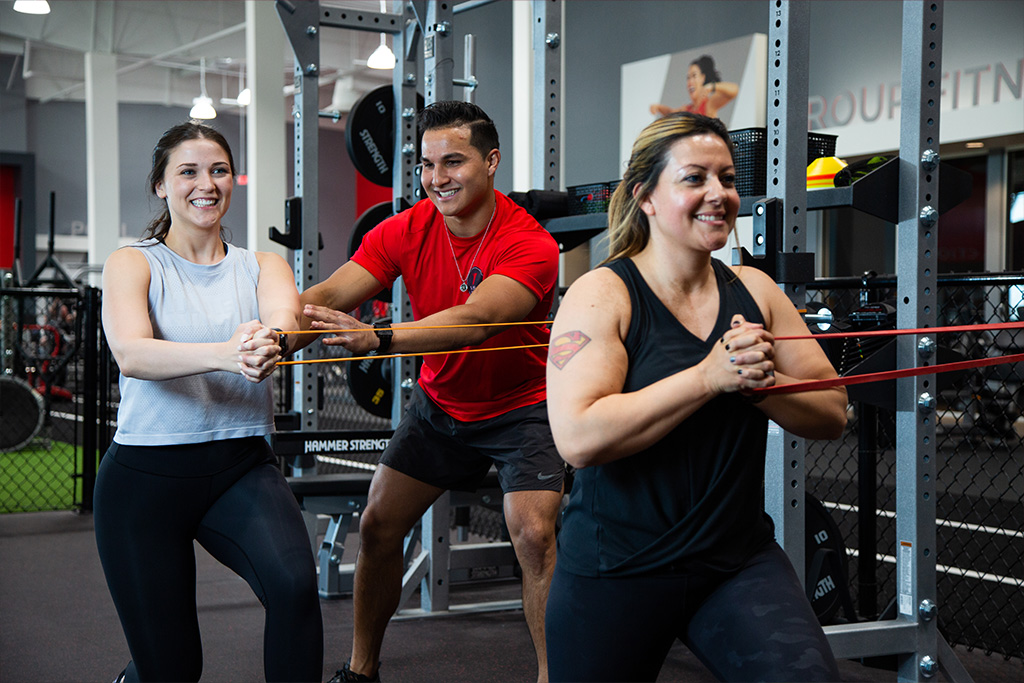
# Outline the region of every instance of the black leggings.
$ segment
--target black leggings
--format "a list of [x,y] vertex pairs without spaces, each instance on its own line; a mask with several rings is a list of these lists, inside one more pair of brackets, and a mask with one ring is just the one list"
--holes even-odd
[[95,487],[94,516],[97,544],[108,586],[122,624],[132,658],[125,675],[128,681],[198,681],[202,672],[202,653],[196,604],[196,563],[193,540],[197,540],[211,555],[245,579],[265,608],[264,664],[267,681],[321,681],[323,670],[323,630],[312,550],[300,511],[264,437],[247,438],[177,446],[127,446],[112,444],[100,466]]
[[713,580],[681,574],[664,574],[617,578],[594,578],[571,574],[556,566],[547,604],[546,637],[550,681],[655,681],[674,640],[680,638],[720,681],[838,681],[838,667],[821,628],[784,552],[774,541],[756,555],[736,574]]

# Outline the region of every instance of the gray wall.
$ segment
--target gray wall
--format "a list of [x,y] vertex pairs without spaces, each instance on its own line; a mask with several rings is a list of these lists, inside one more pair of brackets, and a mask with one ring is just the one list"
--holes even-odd
[[[511,191],[513,162],[512,143],[513,122],[512,117],[512,2],[496,2],[457,14],[454,18],[454,72],[460,79],[463,73],[464,35],[471,34],[475,35],[476,51],[476,76],[480,84],[475,92],[475,102],[492,118],[498,131],[502,157],[495,180],[496,188],[505,192]],[[453,94],[456,99],[462,99],[464,89],[456,87]]]
[[[50,193],[55,193],[54,230],[57,235],[86,235],[87,210],[85,108],[82,102],[51,102],[43,105],[31,100],[28,104],[27,140],[37,160],[37,196],[38,234],[46,235],[50,219]],[[188,111],[184,108],[137,104],[121,104],[118,108],[120,163],[118,171],[121,202],[121,225],[116,227],[119,236],[140,236],[152,217],[159,212],[161,205],[149,192],[146,181],[150,168],[152,150],[162,132],[188,119]],[[239,187],[234,193],[226,225],[236,227],[231,231],[235,238],[245,239],[246,212],[244,187]],[[224,135],[237,157],[239,125],[237,117],[222,115],[210,124]],[[97,179],[102,193],[104,179],[102,172]]]
[[20,74],[21,62],[14,55],[0,54],[0,72],[3,76],[4,80],[0,87],[0,136],[0,150],[7,152],[23,153],[28,151],[26,136],[26,109],[24,80],[19,77],[13,78],[7,78],[13,72]]
[[619,165],[619,114],[621,66],[625,63],[718,42],[758,32],[767,34],[769,3],[763,0],[716,2],[700,2],[608,0],[565,3],[565,100],[564,113],[565,185],[571,186],[620,178],[623,170]]
[[[620,178],[618,155],[620,76],[622,64],[768,30],[770,3],[766,0],[695,1],[655,0],[573,0],[565,2],[564,43],[564,169],[566,186]],[[56,232],[69,235],[77,221],[85,222],[84,106],[76,103],[25,104],[19,77],[12,80],[12,89],[0,91],[0,150],[35,153],[38,167],[38,223],[42,232],[47,228],[49,191],[57,191]],[[901,4],[895,0],[811,2],[809,91],[830,98],[847,83],[899,80]],[[512,74],[512,2],[496,2],[455,15],[455,73],[461,76],[464,33],[477,36],[477,102],[494,118],[502,138],[503,160],[496,181],[499,190],[511,188]],[[1024,2],[989,0],[951,0],[945,3],[944,57],[969,64],[986,62],[993,44],[1019,43],[1024,54]],[[121,105],[121,217],[128,234],[138,234],[156,208],[144,190],[149,152],[162,130],[186,117],[185,110],[152,105]],[[319,185],[324,242],[321,270],[326,275],[345,260],[354,214],[354,175],[341,134],[322,128]],[[238,188],[227,222],[239,244],[245,241],[244,188]],[[238,119],[224,114],[214,122],[238,150]],[[10,73],[14,58],[0,57],[2,73]]]
[[[56,235],[84,235],[87,227],[85,108],[82,102],[51,102],[43,105],[31,100],[27,103],[24,129],[25,147],[36,156],[36,226],[25,225],[25,245],[32,244],[28,232],[46,236],[50,219],[50,193],[55,192],[54,230]],[[121,223],[117,228],[119,236],[139,237],[149,222],[161,209],[161,203],[149,193],[147,182],[153,148],[163,131],[188,119],[188,109],[158,105],[121,104],[118,109],[119,120]],[[355,172],[346,152],[343,132],[321,128],[319,198],[325,249],[322,253],[322,272],[329,273],[347,259],[348,237],[355,219]],[[235,185],[231,208],[224,222],[233,243],[244,247],[247,243],[246,186]],[[234,153],[236,164],[242,164],[239,154],[240,118],[225,111],[209,123],[225,136]],[[287,140],[288,184],[285,196],[292,195],[292,125],[288,121],[281,133]],[[7,109],[5,96],[4,142],[12,144],[17,132],[6,116]],[[75,262],[81,257],[64,255]],[[272,226],[259,226],[263,231]]]

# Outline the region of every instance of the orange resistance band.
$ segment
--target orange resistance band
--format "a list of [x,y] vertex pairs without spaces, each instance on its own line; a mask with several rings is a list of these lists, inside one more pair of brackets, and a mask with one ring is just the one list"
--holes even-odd
[[447,354],[471,353],[487,351],[501,351],[545,347],[549,344],[534,344],[530,345],[486,348],[471,348],[448,351],[442,351],[396,354],[389,354],[369,356],[313,359],[296,361],[280,361],[276,365],[291,365],[332,362],[347,362],[371,359],[403,358]]
[[[822,390],[835,387],[941,373],[1000,364],[1024,361],[1024,353],[949,363],[817,380],[810,380],[752,390],[753,394],[764,396]],[[918,334],[932,334],[973,330],[1024,329],[1024,322],[975,325],[950,326],[904,330],[885,330],[782,336],[776,337],[776,341],[839,338],[892,336]],[[404,358],[432,355],[512,350],[545,347],[549,344],[528,345],[486,348],[474,348],[444,351],[335,358],[313,359],[297,361],[281,361],[276,365],[292,365],[317,363],[358,361],[372,359]],[[529,324],[538,325],[549,325],[551,321],[521,321],[517,322],[423,326],[411,326],[404,329],[439,329],[463,327],[486,327]],[[349,329],[288,331],[282,334],[312,333],[321,334],[336,334],[346,332],[374,331],[374,327]]]

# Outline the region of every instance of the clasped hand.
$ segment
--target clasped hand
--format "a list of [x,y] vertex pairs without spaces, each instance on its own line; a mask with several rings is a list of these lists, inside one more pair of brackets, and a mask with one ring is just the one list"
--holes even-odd
[[242,376],[250,382],[259,383],[271,375],[281,357],[282,349],[279,343],[277,332],[256,320],[238,325],[230,343],[237,354],[235,361]]
[[748,394],[753,389],[775,385],[774,368],[774,336],[760,324],[748,322],[738,313],[732,320],[732,327],[714,344],[710,353],[701,364],[709,385],[718,393],[738,392]]

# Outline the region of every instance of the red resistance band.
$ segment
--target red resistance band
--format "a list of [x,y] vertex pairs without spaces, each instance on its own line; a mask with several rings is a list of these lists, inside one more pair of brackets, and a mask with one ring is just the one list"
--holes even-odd
[[[818,380],[812,380],[751,390],[754,395],[763,396],[794,393],[827,389],[832,387],[859,384],[954,371],[972,368],[1024,361],[1024,353],[1009,355],[919,367]],[[930,328],[934,331],[940,328]]]
[[881,330],[814,334],[806,335],[781,336],[775,337],[775,341],[784,340],[813,339],[828,339],[883,336],[892,336],[918,334],[930,334],[967,331],[975,330],[980,331],[991,330],[1020,329],[1024,330],[1024,321],[1020,322],[994,323],[975,325],[950,326],[901,330]]
[[[763,396],[819,390],[842,386],[948,372],[972,368],[1024,361],[1024,353],[1003,356],[881,372],[847,376],[821,380],[811,380],[751,390],[756,395]],[[995,323],[979,325],[952,326],[899,330],[883,330],[815,334],[807,335],[778,336],[774,340],[834,339],[843,338],[890,336],[918,334],[931,334],[977,330],[1024,329],[1023,322]]]

